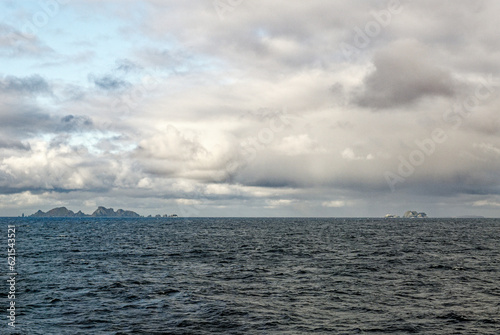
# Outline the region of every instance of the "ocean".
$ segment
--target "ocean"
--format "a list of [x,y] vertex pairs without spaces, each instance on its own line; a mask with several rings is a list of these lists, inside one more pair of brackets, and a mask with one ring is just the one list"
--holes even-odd
[[[429,219],[319,218],[164,218],[160,219],[44,218],[1,218],[4,246],[2,311],[0,334],[30,334],[323,334],[500,334],[500,219]],[[8,299],[7,225],[15,225],[15,299]],[[8,325],[9,301],[15,301],[15,328]]]

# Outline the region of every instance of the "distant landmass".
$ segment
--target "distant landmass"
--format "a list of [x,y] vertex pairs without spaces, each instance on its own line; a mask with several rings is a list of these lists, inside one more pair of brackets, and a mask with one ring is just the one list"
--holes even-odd
[[[408,210],[403,214],[403,218],[427,218],[427,214],[423,212],[412,211]],[[388,214],[384,217],[387,218],[400,218],[400,216],[392,214]]]
[[128,210],[119,209],[115,212],[113,208],[107,208],[100,206],[90,215],[86,214],[81,211],[79,211],[76,213],[70,210],[65,207],[61,207],[52,209],[47,212],[44,212],[40,210],[29,216],[32,217],[142,217],[135,212]]
[[423,212],[411,211],[406,211],[403,216],[405,218],[427,218],[427,214]]

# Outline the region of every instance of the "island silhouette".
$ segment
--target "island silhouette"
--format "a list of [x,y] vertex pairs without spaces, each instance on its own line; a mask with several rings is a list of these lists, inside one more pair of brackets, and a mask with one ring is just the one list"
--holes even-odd
[[65,207],[60,207],[52,209],[46,212],[39,210],[35,213],[29,216],[32,217],[142,217],[135,212],[128,210],[119,209],[115,212],[113,208],[108,208],[100,206],[91,214],[84,214],[81,210],[76,213],[70,210]]

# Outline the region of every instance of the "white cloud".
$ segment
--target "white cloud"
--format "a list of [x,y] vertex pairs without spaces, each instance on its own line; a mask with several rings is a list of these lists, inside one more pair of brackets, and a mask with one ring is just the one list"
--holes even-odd
[[347,148],[343,150],[341,154],[342,158],[346,159],[347,160],[370,160],[374,159],[374,155],[370,153],[365,156],[356,155],[353,149],[351,148]]
[[280,199],[276,200],[266,200],[267,206],[267,208],[275,208],[285,206],[290,206],[293,202],[292,200],[286,199]]
[[327,201],[322,203],[323,208],[324,207],[339,208],[344,207],[347,205],[346,201],[340,200],[335,200],[331,201]]
[[311,139],[309,134],[301,134],[299,135],[293,135],[284,137],[278,145],[274,149],[286,155],[293,156],[304,155],[316,153],[321,153],[327,151],[322,148],[317,141]]
[[176,199],[175,202],[181,205],[189,206],[193,206],[202,204],[202,202],[201,200],[191,199]]
[[25,192],[9,195],[0,194],[0,208],[8,208],[13,206],[17,206],[21,203],[23,207],[37,206],[44,203],[45,199],[48,195],[48,193],[38,194],[33,194],[29,191],[25,191]]
[[493,207],[497,208],[500,207],[500,201],[488,200],[477,200],[479,201],[475,201],[473,204],[474,207]]

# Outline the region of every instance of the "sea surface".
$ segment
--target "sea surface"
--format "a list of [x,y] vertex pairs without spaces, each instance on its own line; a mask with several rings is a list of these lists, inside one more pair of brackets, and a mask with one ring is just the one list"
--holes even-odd
[[16,334],[353,334],[500,334],[500,219],[458,219],[282,218],[164,218],[160,219],[36,218],[0,218],[4,236],[3,286],[0,334],[11,334],[7,322],[7,225],[16,225],[16,330]]

